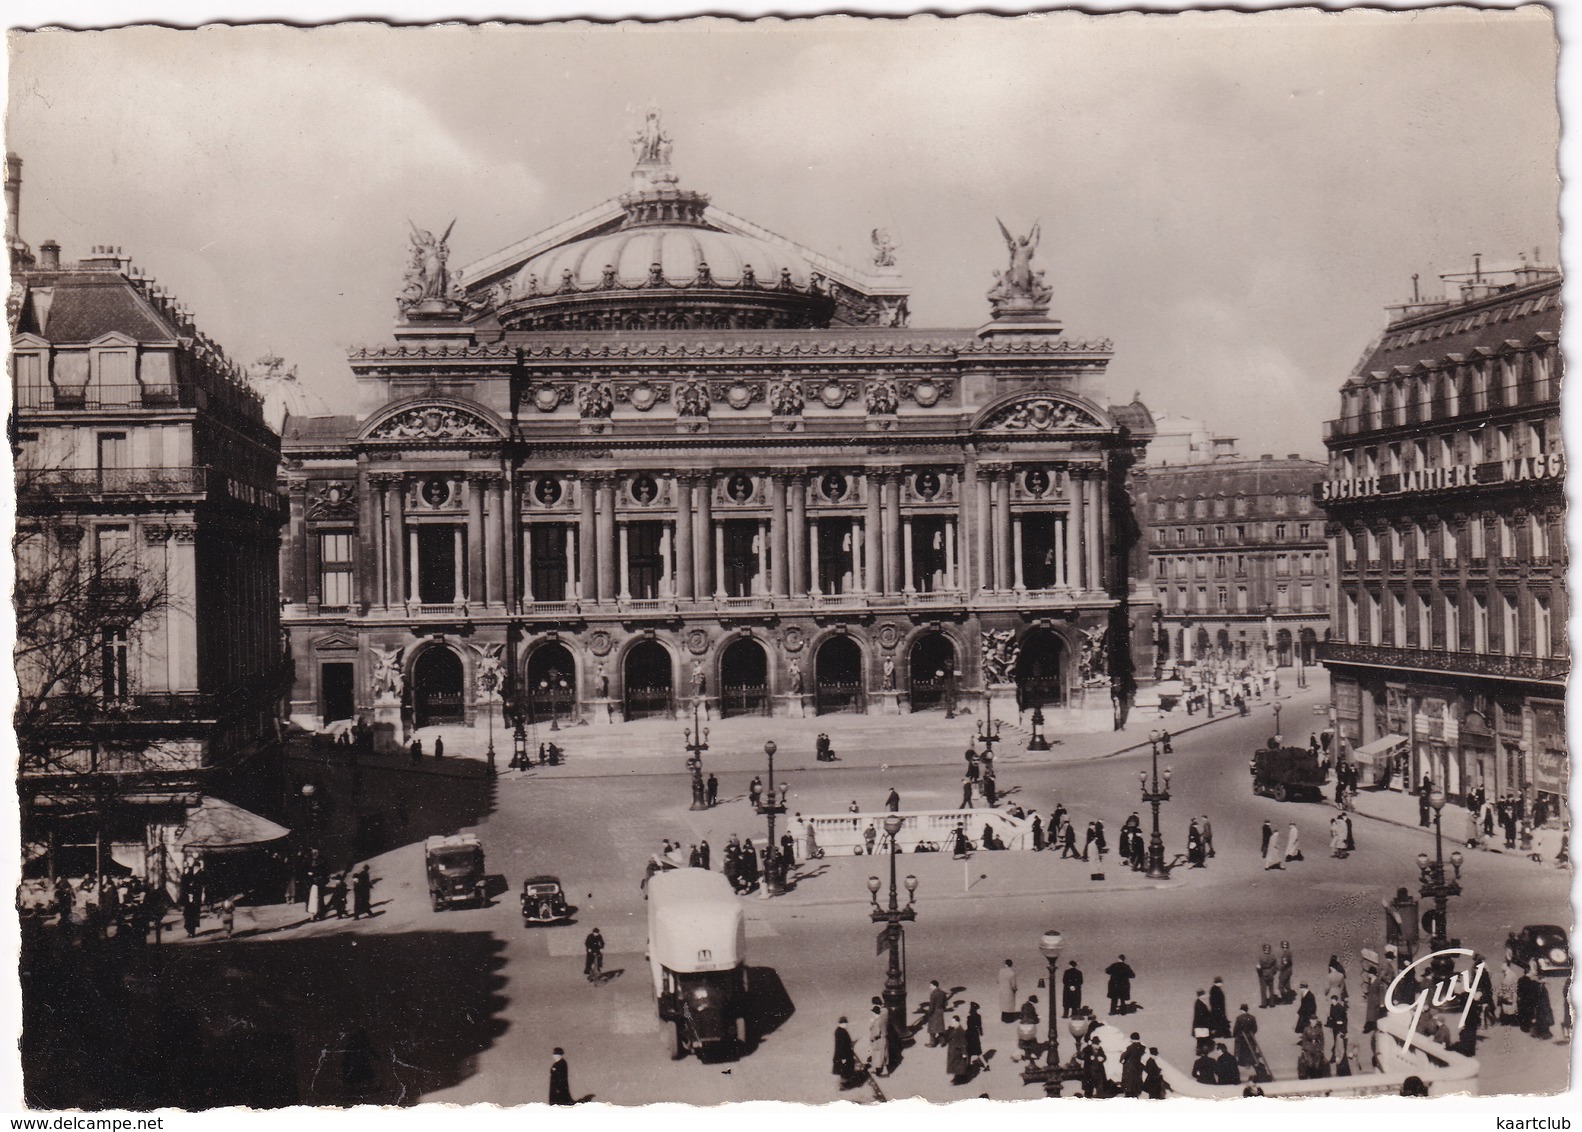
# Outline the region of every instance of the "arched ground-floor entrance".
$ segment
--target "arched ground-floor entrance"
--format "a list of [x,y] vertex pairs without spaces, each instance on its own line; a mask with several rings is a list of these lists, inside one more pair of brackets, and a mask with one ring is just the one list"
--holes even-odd
[[624,707],[626,720],[656,717],[668,717],[672,711],[673,669],[670,653],[654,639],[637,642],[626,655],[623,672]]
[[414,725],[419,728],[437,724],[460,722],[464,717],[463,696],[464,675],[461,659],[446,646],[426,648],[415,660],[412,673],[412,700]]
[[845,711],[863,711],[862,653],[856,643],[846,636],[834,636],[824,642],[818,651],[815,663],[815,709],[817,714]]
[[770,714],[770,698],[768,684],[768,659],[763,647],[759,642],[749,638],[738,638],[725,649],[720,658],[720,713],[722,717]]
[[537,648],[528,659],[525,695],[529,722],[542,723],[571,719],[575,714],[575,665],[569,649],[556,641]]
[[955,650],[949,638],[940,632],[930,632],[921,635],[912,643],[908,662],[910,703],[913,711],[927,710],[949,703],[953,699],[955,660]]
[[1280,667],[1290,666],[1293,662],[1293,637],[1291,631],[1287,628],[1281,628],[1276,635],[1276,664]]
[[1059,705],[1065,701],[1065,672],[1066,650],[1064,643],[1059,635],[1048,629],[1034,629],[1023,635],[1015,669],[1019,705],[1024,709]]
[[1301,661],[1303,665],[1313,665],[1317,663],[1317,648],[1318,640],[1316,632],[1311,627],[1305,627],[1300,630],[1299,637],[1299,642]]

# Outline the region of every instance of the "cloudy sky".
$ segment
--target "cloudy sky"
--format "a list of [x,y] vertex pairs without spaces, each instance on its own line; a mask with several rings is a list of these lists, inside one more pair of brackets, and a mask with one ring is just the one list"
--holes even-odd
[[888,20],[692,21],[667,26],[212,28],[12,34],[6,145],[25,159],[21,233],[32,245],[54,237],[73,258],[95,243],[116,243],[193,307],[202,325],[242,362],[276,349],[335,407],[351,406],[345,348],[387,339],[406,253],[406,219],[440,229],[454,216],[453,263],[478,258],[624,190],[632,156],[628,142],[649,103],[662,107],[681,179],[729,210],[839,259],[865,264],[871,228],[888,227],[899,243],[916,326],[977,327],[989,314],[984,294],[1005,254],[995,218],[1020,231],[1042,221],[1041,260],[1069,334],[1115,340],[1111,396],[1122,401],[1138,389],[1157,413],[1193,414],[1242,439],[1243,451],[1322,453],[1319,422],[1336,414],[1337,388],[1382,322],[1384,304],[1410,297],[1413,272],[1435,291],[1437,273],[1538,251],[1547,263],[1558,258],[1554,36],[1544,11],[1180,14]]

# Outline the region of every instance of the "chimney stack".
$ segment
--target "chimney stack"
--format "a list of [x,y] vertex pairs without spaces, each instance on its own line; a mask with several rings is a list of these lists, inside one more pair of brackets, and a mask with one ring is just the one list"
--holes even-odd
[[5,227],[5,237],[8,247],[15,247],[19,241],[19,215],[22,161],[18,155],[8,151],[5,157],[4,188],[6,212]]
[[51,239],[43,241],[39,248],[39,267],[45,270],[58,270],[60,266],[60,245],[55,241]]

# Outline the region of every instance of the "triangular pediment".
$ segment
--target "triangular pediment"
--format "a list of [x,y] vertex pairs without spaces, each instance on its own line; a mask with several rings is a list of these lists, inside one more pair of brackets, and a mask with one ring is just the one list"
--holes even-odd
[[351,634],[340,632],[332,632],[314,639],[311,647],[317,652],[340,651],[347,651],[356,650],[358,646],[357,638]]
[[87,343],[90,348],[109,348],[136,347],[139,340],[119,331],[109,331]]

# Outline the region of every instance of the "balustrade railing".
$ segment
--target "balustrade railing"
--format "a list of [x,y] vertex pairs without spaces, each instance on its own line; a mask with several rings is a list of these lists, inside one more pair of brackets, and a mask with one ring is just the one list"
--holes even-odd
[[1425,670],[1545,681],[1563,679],[1569,671],[1569,658],[1512,656],[1495,654],[1331,642],[1319,643],[1319,659],[1407,669],[1416,668]]

